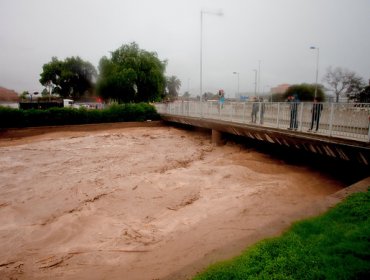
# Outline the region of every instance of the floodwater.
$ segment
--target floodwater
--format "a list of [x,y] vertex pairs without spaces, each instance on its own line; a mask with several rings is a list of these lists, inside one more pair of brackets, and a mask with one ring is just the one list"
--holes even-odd
[[80,126],[82,130],[33,129],[11,136],[4,134],[0,141],[0,279],[188,279],[212,262],[236,255],[248,246],[261,239],[279,234],[297,220],[321,213],[329,207],[326,198],[347,186],[348,182],[337,179],[335,175],[312,166],[290,162],[271,150],[271,154],[261,153],[258,147],[251,148],[234,141],[228,141],[225,146],[216,147],[211,144],[209,134],[164,126],[111,128],[108,124],[97,126]]

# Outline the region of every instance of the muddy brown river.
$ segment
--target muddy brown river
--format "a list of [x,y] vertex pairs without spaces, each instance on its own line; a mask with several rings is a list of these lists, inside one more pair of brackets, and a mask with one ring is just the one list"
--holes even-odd
[[323,212],[336,201],[331,195],[346,187],[346,183],[318,170],[301,165],[293,165],[284,160],[235,143],[228,142],[223,146],[212,146],[208,134],[153,123],[146,127],[136,127],[132,125],[112,125],[78,126],[71,128],[45,128],[16,130],[11,133],[3,132],[0,136],[0,279],[188,279],[211,263],[236,255],[248,246],[264,238],[278,235],[297,220]]

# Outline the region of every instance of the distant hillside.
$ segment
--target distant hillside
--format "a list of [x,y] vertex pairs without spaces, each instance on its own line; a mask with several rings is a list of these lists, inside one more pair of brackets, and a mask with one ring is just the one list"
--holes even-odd
[[19,97],[17,93],[13,90],[5,89],[7,88],[0,87],[0,101],[19,101]]

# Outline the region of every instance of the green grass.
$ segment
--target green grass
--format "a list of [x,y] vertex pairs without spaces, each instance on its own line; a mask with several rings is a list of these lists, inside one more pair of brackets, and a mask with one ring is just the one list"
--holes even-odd
[[280,237],[264,240],[256,244],[232,260],[216,264],[194,278],[196,280],[266,279],[370,279],[370,189],[365,193],[357,193],[352,195],[332,209],[318,217],[295,223],[289,230]]

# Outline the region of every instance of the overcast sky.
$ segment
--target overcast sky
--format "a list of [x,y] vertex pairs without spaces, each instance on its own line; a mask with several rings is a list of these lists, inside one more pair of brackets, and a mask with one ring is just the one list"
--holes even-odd
[[136,41],[141,49],[156,52],[161,60],[168,60],[166,76],[178,76],[182,83],[180,94],[189,90],[192,95],[199,95],[200,77],[200,11],[223,11],[223,16],[203,14],[203,91],[215,92],[222,87],[228,96],[233,97],[237,90],[238,80],[235,72],[239,73],[239,92],[254,92],[255,69],[260,69],[260,92],[267,91],[270,87],[283,83],[315,83],[316,60],[317,50],[311,50],[310,46],[319,47],[319,83],[328,66],[337,66],[354,71],[367,81],[370,77],[370,0],[103,0],[0,0],[0,86],[19,91],[42,91],[42,86],[38,83],[43,64],[48,63],[54,55],[62,60],[71,56],[79,56],[97,67],[100,59],[121,46]]

